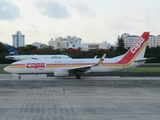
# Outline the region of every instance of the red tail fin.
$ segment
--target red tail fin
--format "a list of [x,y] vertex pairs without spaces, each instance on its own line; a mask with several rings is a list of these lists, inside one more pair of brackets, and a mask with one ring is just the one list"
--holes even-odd
[[[128,63],[141,53],[144,47],[145,48],[146,47],[149,35],[149,32],[145,32],[141,35],[142,36],[138,38],[134,44],[128,51],[125,55],[118,63],[120,64],[124,63]],[[143,55],[142,58],[144,57]],[[144,50],[143,52],[145,52]]]

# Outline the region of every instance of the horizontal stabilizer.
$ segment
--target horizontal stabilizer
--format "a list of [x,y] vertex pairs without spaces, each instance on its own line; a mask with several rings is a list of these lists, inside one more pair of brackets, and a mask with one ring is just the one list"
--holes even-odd
[[140,62],[149,60],[154,59],[157,57],[152,57],[150,58],[145,58],[136,60],[133,62]]

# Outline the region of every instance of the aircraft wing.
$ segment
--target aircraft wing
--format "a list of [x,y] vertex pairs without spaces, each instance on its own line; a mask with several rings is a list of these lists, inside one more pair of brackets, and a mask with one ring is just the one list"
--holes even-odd
[[69,68],[67,69],[70,73],[81,72],[87,73],[91,72],[90,69],[91,67],[96,66],[102,63],[106,55],[105,53],[100,60],[96,63],[92,65],[87,65],[73,68]]
[[149,60],[154,59],[157,57],[152,57],[150,58],[144,58],[133,61],[136,62],[140,62]]
[[77,67],[73,68],[67,69],[70,73],[80,72],[84,73],[88,73],[90,71],[91,73],[90,68],[92,67],[96,65],[97,64],[93,65],[89,65]]

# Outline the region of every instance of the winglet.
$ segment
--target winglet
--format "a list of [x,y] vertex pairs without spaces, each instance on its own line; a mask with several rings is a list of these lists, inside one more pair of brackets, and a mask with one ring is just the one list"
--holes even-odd
[[97,54],[94,58],[95,60],[97,58]]
[[100,58],[104,60],[106,56],[106,53]]
[[106,56],[106,52],[101,58],[96,65],[102,64]]

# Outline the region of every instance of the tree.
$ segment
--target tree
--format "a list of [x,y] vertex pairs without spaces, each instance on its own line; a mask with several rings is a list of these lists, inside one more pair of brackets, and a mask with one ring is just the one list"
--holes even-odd
[[0,64],[4,64],[14,62],[11,60],[9,60],[4,57],[9,54],[8,53],[6,46],[1,42],[0,43]]
[[23,47],[20,47],[16,48],[19,54],[33,54],[33,51],[38,49],[37,48],[37,47],[33,45],[30,44]]
[[1,42],[0,43],[0,53],[3,54],[1,53],[6,53],[7,54],[8,53],[7,50],[6,46]]
[[123,54],[127,51],[124,46],[125,46],[124,41],[123,35],[120,36],[122,37],[118,36],[118,38],[116,44],[117,45],[116,52],[120,54]]

